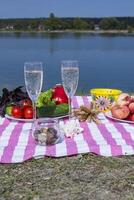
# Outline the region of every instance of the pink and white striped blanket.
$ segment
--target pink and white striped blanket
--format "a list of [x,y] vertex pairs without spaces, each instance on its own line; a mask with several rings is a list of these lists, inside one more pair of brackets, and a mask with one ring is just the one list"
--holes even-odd
[[[102,112],[100,115],[101,124],[97,125],[94,123],[88,123],[86,122],[80,123],[81,127],[84,128],[84,132],[74,137],[73,139],[69,138],[65,138],[62,142],[55,145],[49,146],[40,146],[36,144],[30,132],[31,123],[21,122],[5,119],[7,118],[0,118],[0,163],[20,163],[29,159],[33,158],[37,158],[45,156],[56,157],[69,156],[76,155],[82,153],[89,153],[91,152],[98,155],[105,156],[113,156],[130,155],[134,154],[134,124],[121,123],[107,119]],[[91,97],[83,96],[74,96],[72,103],[74,107],[78,107],[83,104],[88,105]]]

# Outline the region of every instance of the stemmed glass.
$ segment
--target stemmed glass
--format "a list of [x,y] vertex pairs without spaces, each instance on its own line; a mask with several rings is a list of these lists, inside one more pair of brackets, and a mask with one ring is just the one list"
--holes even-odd
[[62,82],[65,92],[68,97],[69,109],[69,121],[71,118],[72,111],[71,108],[71,100],[76,91],[78,84],[79,76],[79,72],[78,61],[76,60],[64,60],[66,61],[62,61],[61,66],[61,72]]
[[24,77],[25,81],[26,89],[31,100],[32,100],[33,108],[33,121],[32,132],[34,131],[36,124],[36,102],[41,91],[43,80],[43,71],[42,62],[26,62],[24,65]]

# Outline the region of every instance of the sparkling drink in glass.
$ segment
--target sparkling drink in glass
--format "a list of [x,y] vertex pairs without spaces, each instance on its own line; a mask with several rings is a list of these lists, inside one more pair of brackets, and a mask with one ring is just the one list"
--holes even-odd
[[79,77],[79,72],[78,61],[74,60],[68,60],[66,61],[62,61],[61,66],[61,70],[62,82],[65,92],[68,97],[69,105],[69,120],[71,117],[72,112],[71,109],[71,99],[75,93],[77,89]]
[[43,71],[42,62],[26,62],[24,65],[24,72],[25,84],[27,92],[29,96],[32,101],[33,107],[33,123],[32,132],[34,131],[36,120],[36,102],[40,93],[42,88],[43,78]]

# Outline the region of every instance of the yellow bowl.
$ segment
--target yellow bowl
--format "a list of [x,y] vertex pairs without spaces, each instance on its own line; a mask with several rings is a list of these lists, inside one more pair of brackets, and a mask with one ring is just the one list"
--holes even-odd
[[94,88],[90,90],[90,93],[92,97],[92,101],[95,107],[100,111],[104,112],[109,111],[113,103],[114,102],[116,101],[118,97],[122,92],[122,91],[117,89],[101,88]]

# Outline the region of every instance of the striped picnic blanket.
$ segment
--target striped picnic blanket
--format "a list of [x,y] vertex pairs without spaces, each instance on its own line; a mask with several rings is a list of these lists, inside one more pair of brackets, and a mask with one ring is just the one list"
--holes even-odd
[[[134,124],[120,123],[109,119],[105,117],[105,116],[102,112],[99,117],[101,120],[101,124],[97,125],[95,123],[91,123],[83,122],[79,125],[84,129],[84,133],[79,134],[73,138],[65,138],[62,142],[55,145],[47,146],[41,146],[36,144],[31,134],[30,130],[32,123],[21,122],[5,119],[7,118],[0,118],[0,163],[19,163],[27,160],[32,158],[36,158],[44,156],[57,157],[76,155],[82,153],[89,153],[91,152],[98,155],[105,156],[113,156],[130,155],[134,154]],[[81,105],[88,105],[91,97],[83,96],[75,96],[72,102],[72,106],[77,107]]]

